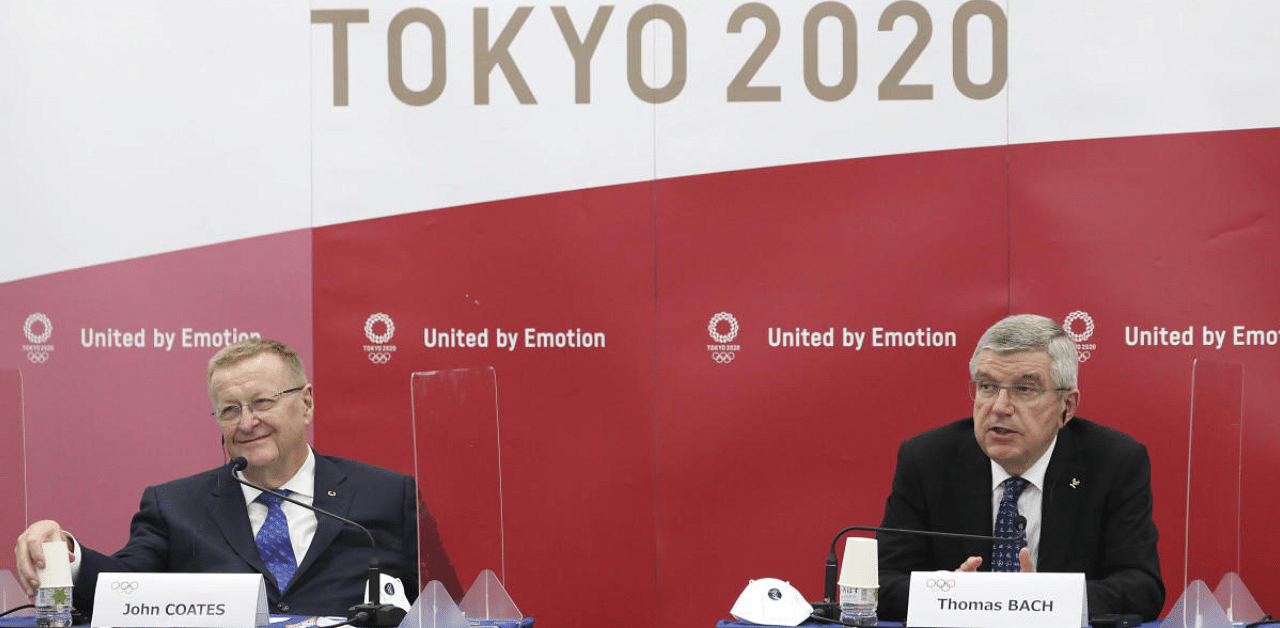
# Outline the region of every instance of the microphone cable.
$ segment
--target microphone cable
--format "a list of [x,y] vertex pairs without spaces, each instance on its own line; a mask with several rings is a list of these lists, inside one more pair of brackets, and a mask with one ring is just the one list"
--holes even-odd
[[32,603],[23,605],[17,606],[7,610],[0,612],[0,617],[4,617],[13,613],[20,610],[30,608],[34,608],[35,605]]

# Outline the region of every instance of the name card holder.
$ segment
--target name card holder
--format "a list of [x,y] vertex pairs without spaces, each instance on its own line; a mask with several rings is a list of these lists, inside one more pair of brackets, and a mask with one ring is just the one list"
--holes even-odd
[[1012,625],[1021,628],[1080,628],[1089,624],[1084,574],[1078,573],[1005,573],[940,571],[936,572],[912,572],[910,581],[907,625],[914,627],[981,628],[1005,628]]
[[120,627],[141,628],[254,628],[269,625],[265,585],[261,574],[173,573],[101,573],[98,578],[91,627],[96,628]]

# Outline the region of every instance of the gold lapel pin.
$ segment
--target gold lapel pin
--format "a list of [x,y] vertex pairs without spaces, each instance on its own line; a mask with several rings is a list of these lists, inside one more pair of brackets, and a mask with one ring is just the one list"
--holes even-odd
[[1081,484],[1080,480],[1077,478],[1073,478],[1071,482],[1070,482],[1069,486],[1074,489],[1078,488]]

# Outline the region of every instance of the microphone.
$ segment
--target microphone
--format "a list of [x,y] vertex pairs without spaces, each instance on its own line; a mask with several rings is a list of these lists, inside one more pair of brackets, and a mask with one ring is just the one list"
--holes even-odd
[[229,466],[232,478],[241,484],[276,496],[284,500],[352,526],[364,532],[368,539],[371,549],[371,555],[368,571],[368,582],[367,587],[369,602],[361,603],[351,607],[348,612],[348,625],[366,628],[396,628],[406,615],[406,611],[390,604],[380,604],[381,574],[374,537],[365,526],[325,510],[302,502],[276,491],[262,487],[242,479],[236,473],[248,467],[247,459],[242,456],[231,459]]
[[[838,571],[838,561],[836,548],[839,541],[847,532],[858,531],[899,533],[948,538],[997,542],[1017,539],[1021,536],[1012,539],[1001,537],[932,531],[868,526],[850,526],[841,530],[833,539],[826,564],[824,587],[824,599],[813,604],[817,616],[834,620],[839,618],[839,604],[836,598]],[[1025,517],[1019,517],[1020,526],[1019,531],[1025,528],[1026,522]]]

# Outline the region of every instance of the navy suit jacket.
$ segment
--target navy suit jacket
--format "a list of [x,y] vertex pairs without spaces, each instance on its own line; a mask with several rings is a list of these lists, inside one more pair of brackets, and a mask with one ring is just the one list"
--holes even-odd
[[[270,612],[300,615],[346,616],[348,608],[363,601],[371,552],[367,535],[355,528],[318,513],[316,534],[293,579],[282,593],[260,558],[250,525],[244,493],[226,466],[145,489],[139,511],[132,519],[129,541],[123,548],[110,557],[82,546],[82,561],[74,592],[75,608],[90,611],[99,572],[183,572],[262,573],[265,579]],[[418,530],[416,485],[412,477],[360,462],[316,454],[314,506],[365,525],[374,536],[383,573],[400,578],[411,602],[418,592]]]
[[[1090,616],[1131,612],[1153,621],[1164,606],[1165,594],[1157,551],[1158,532],[1153,520],[1150,462],[1145,446],[1122,432],[1076,417],[1061,428],[1044,480],[1038,571],[1085,573]],[[882,526],[983,535],[993,534],[991,462],[977,444],[971,417],[912,437],[901,444],[891,494],[887,501]],[[888,533],[879,534],[880,617],[901,620],[906,614],[910,571],[955,570],[969,556],[983,556],[982,570],[989,570],[992,543]]]

